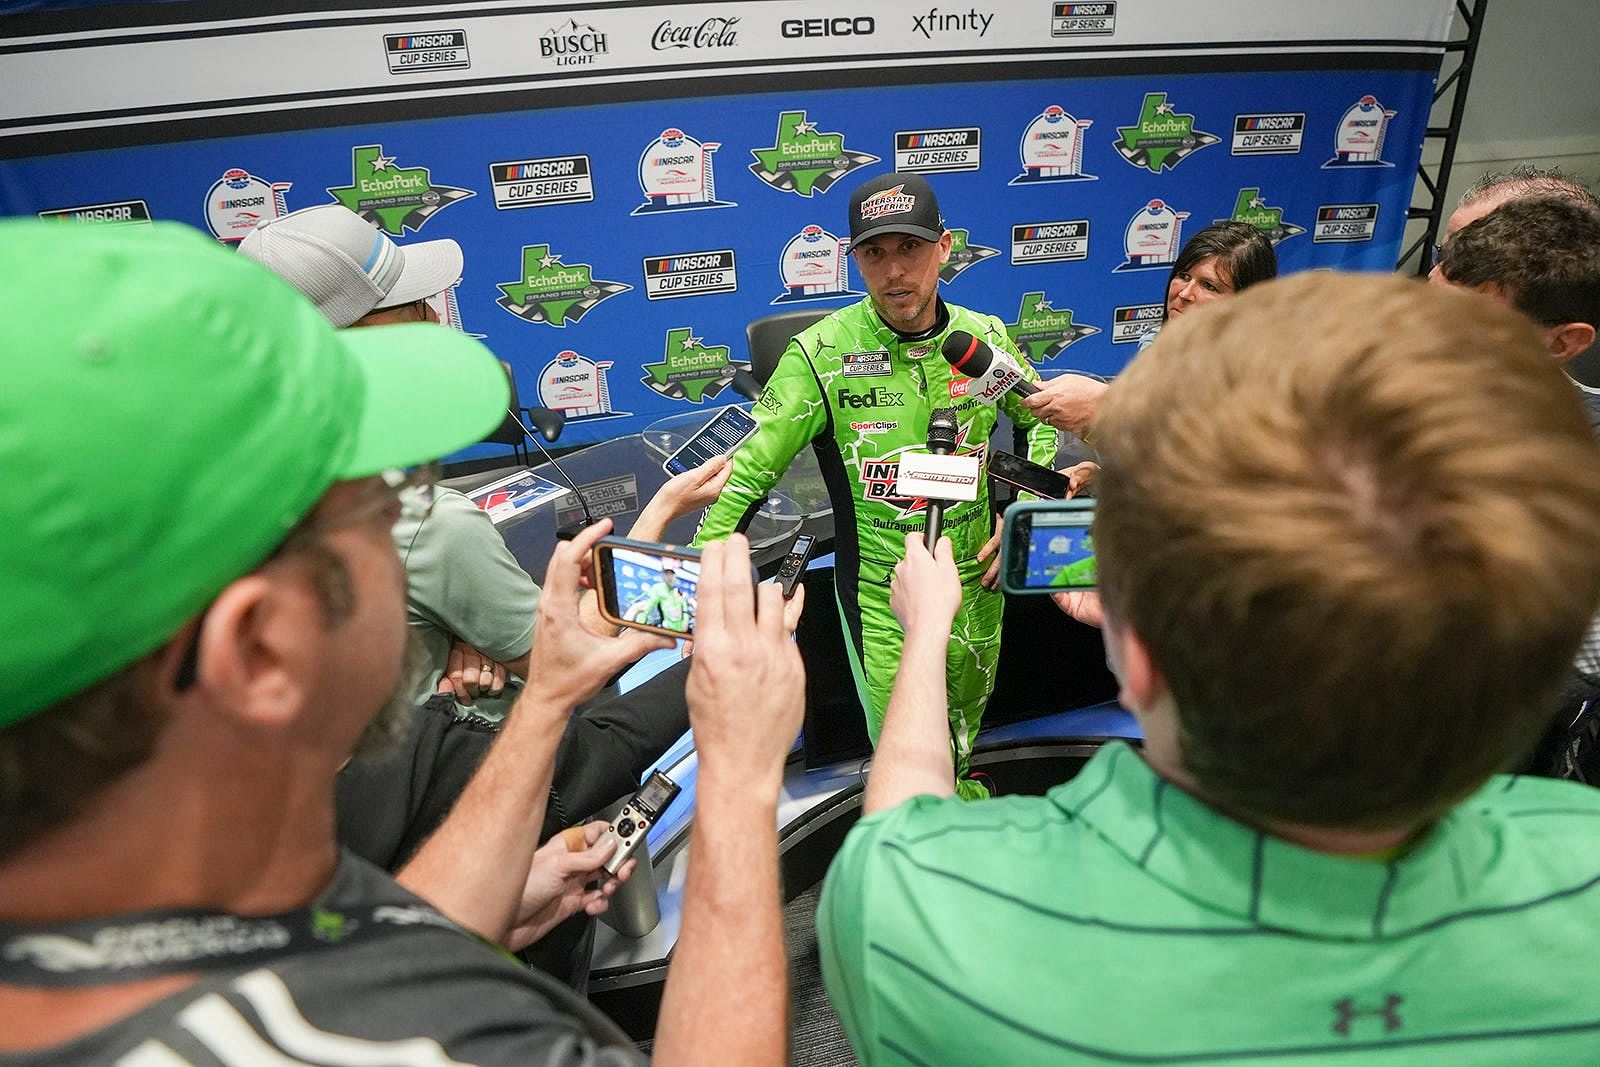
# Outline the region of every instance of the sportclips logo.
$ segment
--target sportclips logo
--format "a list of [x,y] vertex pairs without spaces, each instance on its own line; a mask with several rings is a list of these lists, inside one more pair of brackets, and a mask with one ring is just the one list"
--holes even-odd
[[875,34],[875,20],[869,16],[843,17],[784,20],[780,25],[780,34],[787,39],[858,36]]

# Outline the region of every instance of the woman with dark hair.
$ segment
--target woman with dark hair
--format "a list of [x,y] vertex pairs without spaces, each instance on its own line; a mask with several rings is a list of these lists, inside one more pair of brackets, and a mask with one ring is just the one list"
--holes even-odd
[[[1167,285],[1164,322],[1208,301],[1233,294],[1276,276],[1277,264],[1273,246],[1258,228],[1245,223],[1229,221],[1214,224],[1199,231],[1186,243],[1173,265]],[[1158,330],[1147,335],[1138,345],[1141,351],[1153,342]]]

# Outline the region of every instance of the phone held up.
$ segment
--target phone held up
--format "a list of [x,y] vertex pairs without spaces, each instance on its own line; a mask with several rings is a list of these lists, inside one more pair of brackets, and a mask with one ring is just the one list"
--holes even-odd
[[988,463],[988,472],[991,477],[1019,489],[1045,498],[1064,499],[1069,496],[1071,485],[1068,476],[1015,454],[1000,450],[990,452]]
[[1038,594],[1097,589],[1097,566],[1093,539],[1094,499],[1026,501],[1014,505],[1005,514],[1001,548],[1001,589],[1012,594]]
[[732,406],[723,409],[705,426],[694,434],[664,462],[663,467],[669,475],[676,475],[702,465],[715,457],[733,452],[757,431],[759,425],[749,412],[737,406]]
[[[674,638],[693,637],[701,563],[700,550],[661,543],[637,541],[619,537],[603,537],[593,548],[593,575],[601,616],[614,625],[636,628]],[[751,567],[752,585],[756,580],[756,571]]]

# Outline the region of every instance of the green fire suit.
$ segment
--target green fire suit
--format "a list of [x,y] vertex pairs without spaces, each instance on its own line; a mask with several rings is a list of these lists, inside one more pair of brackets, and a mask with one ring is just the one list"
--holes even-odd
[[[899,455],[925,449],[930,412],[939,407],[955,408],[959,429],[957,453],[985,457],[996,409],[966,396],[969,379],[953,371],[939,352],[950,331],[965,331],[1010,354],[1032,379],[1038,376],[1009,339],[1001,320],[940,302],[938,324],[931,333],[908,339],[882,322],[869,298],[838,311],[796,336],[786,350],[753,410],[760,430],[735,453],[727,487],[707,512],[695,540],[696,545],[720,539],[745,526],[803,445],[812,444],[833,505],[836,542],[836,591],[857,690],[867,714],[869,735],[875,745],[902,651],[903,633],[889,606],[889,582],[896,564],[904,555],[905,533],[925,530],[925,500],[902,497],[895,486]],[[978,552],[994,531],[989,498],[982,490],[977,501],[950,504],[945,510],[942,529],[951,538],[964,592],[947,658],[951,739],[958,777],[963,775],[996,674],[1003,607],[1002,595],[982,588]],[[1049,466],[1055,457],[1055,433],[1025,408],[1015,394],[1006,394],[999,403],[1020,430],[1026,430],[1028,458]]]

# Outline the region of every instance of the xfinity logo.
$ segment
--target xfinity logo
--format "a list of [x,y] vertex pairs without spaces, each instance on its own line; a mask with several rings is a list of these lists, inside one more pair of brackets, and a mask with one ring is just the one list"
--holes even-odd
[[893,391],[881,386],[876,386],[864,394],[857,394],[841,389],[836,393],[838,407],[855,409],[900,406],[904,404],[904,392]]
[[780,27],[783,38],[804,38],[871,35],[875,32],[875,20],[869,16],[845,17],[783,20]]
[[935,6],[925,15],[913,15],[914,31],[922,34],[925,39],[931,39],[933,32],[970,32],[976,30],[980,38],[984,36],[993,17],[993,13],[978,13],[974,7],[967,13],[943,13]]

